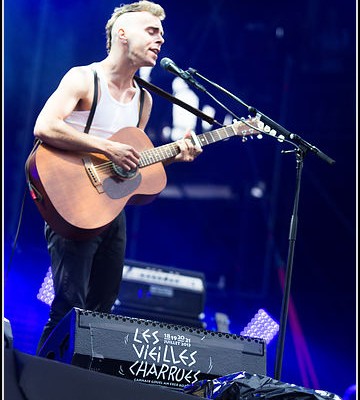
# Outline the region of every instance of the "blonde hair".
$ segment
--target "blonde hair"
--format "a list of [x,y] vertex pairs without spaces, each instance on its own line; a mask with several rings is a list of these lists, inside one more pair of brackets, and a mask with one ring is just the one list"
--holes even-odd
[[112,29],[118,17],[126,13],[133,12],[137,12],[144,11],[148,12],[162,20],[165,18],[165,12],[163,8],[158,4],[145,0],[141,0],[130,4],[124,4],[119,7],[116,7],[113,12],[112,15],[108,21],[105,28],[106,32],[106,48],[108,53],[110,52],[112,41]]

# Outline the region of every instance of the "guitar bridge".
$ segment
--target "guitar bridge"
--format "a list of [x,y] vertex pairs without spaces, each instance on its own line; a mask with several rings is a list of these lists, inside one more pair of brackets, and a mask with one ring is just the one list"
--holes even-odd
[[82,159],[85,167],[85,169],[90,180],[94,187],[97,189],[98,193],[103,193],[104,191],[102,183],[98,175],[94,165],[90,157],[85,157]]

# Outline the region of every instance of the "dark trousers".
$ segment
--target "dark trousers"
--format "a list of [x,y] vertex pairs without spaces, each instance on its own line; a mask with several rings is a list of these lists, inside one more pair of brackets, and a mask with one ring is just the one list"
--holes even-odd
[[62,318],[74,307],[100,312],[109,313],[118,295],[121,281],[125,254],[126,240],[126,224],[124,210],[103,233],[89,240],[79,241],[66,239],[53,231],[48,224],[45,224],[45,235],[51,260],[51,264],[54,292],[55,296],[51,305],[49,319],[45,326],[37,348],[37,355],[49,335]]

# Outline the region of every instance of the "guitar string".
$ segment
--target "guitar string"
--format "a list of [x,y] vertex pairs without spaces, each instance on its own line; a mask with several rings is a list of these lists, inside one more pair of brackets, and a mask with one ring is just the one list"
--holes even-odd
[[[179,146],[175,143],[171,143],[155,148],[147,149],[141,153],[141,159],[151,163],[154,163],[153,158],[157,162],[164,160],[170,156],[175,156],[178,152]],[[215,141],[222,139],[229,136],[226,131],[225,127],[221,129],[225,130],[226,136],[219,135],[220,129],[209,132],[205,132],[207,133],[198,136],[211,136],[209,135],[215,136],[217,133],[219,139],[215,139]],[[98,170],[106,169],[113,164],[109,161],[94,167]],[[169,149],[170,153],[166,150]],[[153,155],[151,154],[155,154],[155,157]],[[209,143],[209,140],[206,142]],[[158,157],[160,154],[160,158]]]
[[[157,148],[148,149],[141,152],[140,161],[141,167],[149,165],[155,162],[159,162],[164,160],[170,156],[173,156],[177,154],[177,152],[173,153],[179,148],[175,143],[172,143],[161,146]],[[111,161],[107,161],[94,167],[99,171],[106,171],[109,167],[111,170],[113,162]],[[166,148],[170,150],[170,152],[167,152]],[[154,152],[155,156],[152,155]],[[165,150],[165,155],[164,153]]]
[[[170,157],[175,155],[178,154],[179,146],[175,143],[171,143],[155,148],[147,149],[142,152],[141,153],[139,166],[142,167],[150,165],[154,163],[162,161],[169,158],[169,153],[167,153],[167,149],[171,150],[170,151]],[[215,130],[198,135],[198,137],[205,138],[207,139],[205,144],[213,143],[219,140],[222,140],[231,136],[228,131],[232,132],[233,125],[228,126],[216,129]],[[112,169],[113,161],[107,161],[103,163],[93,167],[98,171],[104,172]],[[241,123],[246,125],[256,130],[260,131],[260,129],[253,127],[255,126],[250,125],[248,121],[242,119]],[[212,141],[207,140],[211,137]],[[171,153],[176,150],[175,154]],[[165,156],[163,151],[165,150]],[[155,154],[155,157],[152,155]]]

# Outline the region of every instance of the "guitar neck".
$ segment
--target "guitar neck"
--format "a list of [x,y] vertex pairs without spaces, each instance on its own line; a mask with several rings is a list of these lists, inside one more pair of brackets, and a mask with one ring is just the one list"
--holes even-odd
[[[173,143],[163,145],[158,147],[149,149],[142,152],[140,158],[139,167],[144,167],[155,163],[164,161],[176,156],[180,151],[179,147],[176,142],[171,142]],[[228,125],[230,126],[223,127],[210,131],[200,134],[196,136],[199,143],[202,147],[231,137],[237,134],[233,125]]]

